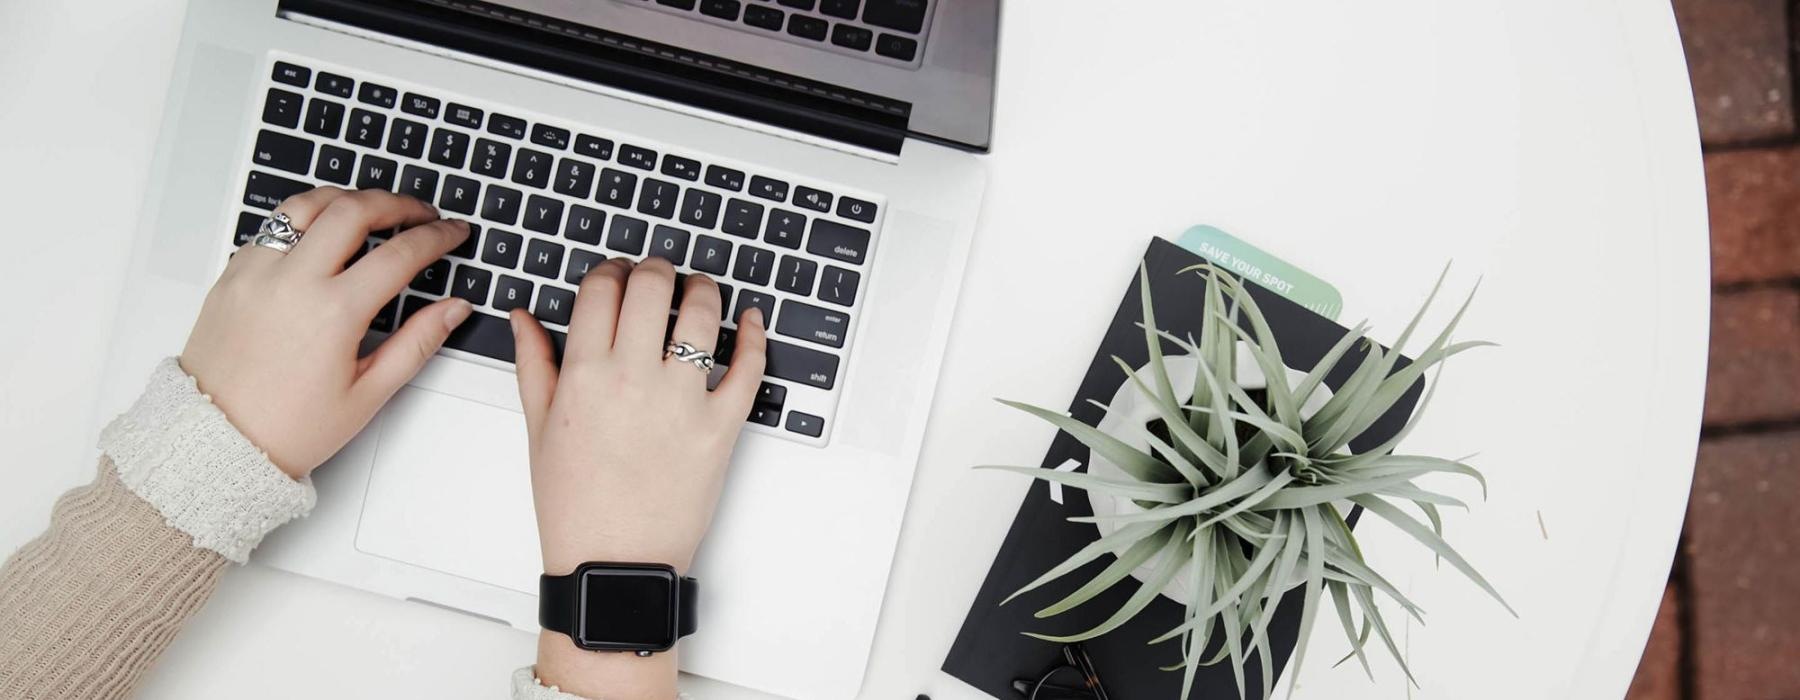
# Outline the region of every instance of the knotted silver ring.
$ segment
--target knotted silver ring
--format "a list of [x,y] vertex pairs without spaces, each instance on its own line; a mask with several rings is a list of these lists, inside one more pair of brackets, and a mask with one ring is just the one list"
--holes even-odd
[[305,233],[294,227],[287,213],[275,212],[272,216],[264,220],[252,241],[253,245],[271,249],[286,255]]
[[673,358],[679,361],[691,363],[704,373],[710,373],[716,363],[711,353],[700,350],[688,342],[670,342],[665,348],[665,359]]

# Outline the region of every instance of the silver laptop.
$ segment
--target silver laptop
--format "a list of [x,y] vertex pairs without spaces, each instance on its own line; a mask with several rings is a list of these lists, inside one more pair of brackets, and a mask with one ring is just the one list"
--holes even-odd
[[256,555],[263,564],[535,630],[538,551],[505,312],[527,307],[561,340],[580,276],[605,258],[667,257],[684,273],[716,277],[732,314],[756,305],[772,320],[767,378],[741,441],[714,527],[693,569],[707,585],[700,632],[683,644],[683,670],[783,696],[841,699],[859,694],[985,181],[977,155],[989,144],[999,0],[193,0],[189,9],[108,371],[112,386],[136,386],[157,358],[178,349],[207,289],[233,249],[281,199],[321,184],[406,192],[476,224],[469,243],[424,271],[373,323],[377,340],[415,308],[451,294],[472,300],[478,314],[364,432],[316,475],[321,503],[313,515],[278,532]]

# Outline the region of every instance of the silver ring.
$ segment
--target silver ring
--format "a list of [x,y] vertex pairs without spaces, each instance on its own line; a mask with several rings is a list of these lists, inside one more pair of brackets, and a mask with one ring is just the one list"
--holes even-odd
[[253,245],[272,249],[284,254],[289,253],[298,242],[305,233],[294,227],[287,213],[276,212],[263,221],[252,241]]
[[714,357],[709,353],[700,350],[688,342],[672,342],[665,347],[665,359],[671,358],[690,363],[705,373],[710,373],[715,364]]

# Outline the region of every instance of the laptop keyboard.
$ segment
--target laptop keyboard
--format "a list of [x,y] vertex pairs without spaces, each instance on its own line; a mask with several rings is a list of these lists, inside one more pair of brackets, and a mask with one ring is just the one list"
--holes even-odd
[[775,36],[791,42],[817,47],[893,65],[916,67],[920,64],[933,3],[929,0],[614,0],[691,16],[764,36]]
[[[515,359],[507,312],[524,307],[543,322],[560,350],[580,280],[594,266],[611,257],[669,259],[681,274],[706,274],[718,281],[727,313],[715,353],[719,366],[730,366],[737,316],[750,307],[761,308],[770,330],[767,367],[749,428],[820,446],[828,440],[859,304],[869,284],[867,260],[878,237],[881,198],[786,173],[683,151],[665,144],[562,120],[544,119],[505,106],[310,60],[284,57],[273,60],[254,128],[232,245],[246,243],[267,213],[287,197],[321,185],[394,191],[434,203],[444,215],[469,219],[470,239],[420,274],[372,323],[373,332],[391,332],[413,312],[451,294],[471,301],[477,312],[447,342],[445,351],[509,364]],[[380,232],[371,237],[370,250],[393,233]]]

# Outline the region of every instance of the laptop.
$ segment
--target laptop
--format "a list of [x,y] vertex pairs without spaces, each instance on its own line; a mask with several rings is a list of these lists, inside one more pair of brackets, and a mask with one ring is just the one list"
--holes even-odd
[[470,242],[426,269],[372,323],[370,343],[429,301],[455,294],[474,302],[477,313],[357,439],[315,475],[320,504],[312,515],[277,532],[255,555],[260,564],[536,630],[536,578],[541,571],[506,311],[526,307],[561,340],[581,275],[603,259],[666,257],[682,272],[718,279],[730,312],[719,347],[728,349],[739,311],[761,307],[771,327],[767,376],[743,434],[713,528],[692,570],[706,584],[700,632],[683,643],[684,671],[779,695],[803,698],[854,698],[861,687],[986,179],[978,156],[990,143],[999,0],[192,0],[189,7],[107,370],[110,387],[135,387],[157,359],[179,348],[208,288],[234,249],[283,198],[319,185],[385,189],[416,196],[474,224]]

